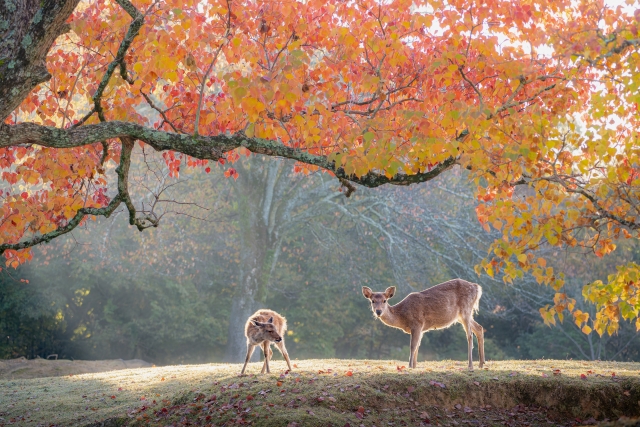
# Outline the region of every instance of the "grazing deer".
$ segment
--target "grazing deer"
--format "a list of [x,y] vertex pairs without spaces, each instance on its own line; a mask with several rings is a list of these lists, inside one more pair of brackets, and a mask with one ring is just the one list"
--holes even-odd
[[287,328],[286,319],[274,311],[270,310],[259,310],[250,316],[245,325],[245,334],[247,338],[247,353],[245,362],[241,374],[244,374],[247,365],[254,351],[256,346],[260,345],[264,353],[265,358],[261,373],[266,372],[270,374],[269,361],[273,353],[270,347],[273,341],[286,360],[289,370],[292,370],[288,353],[285,347],[284,340],[284,334]]
[[396,305],[388,305],[388,300],[394,296],[396,288],[391,286],[384,291],[376,293],[366,286],[362,287],[363,296],[371,300],[372,312],[385,324],[392,327],[398,328],[411,335],[411,350],[409,368],[415,368],[417,364],[418,349],[424,332],[433,329],[444,329],[459,321],[466,331],[468,343],[469,370],[473,370],[472,354],[473,344],[473,338],[472,333],[477,336],[479,349],[479,365],[481,369],[485,363],[484,354],[484,348],[483,327],[473,320],[473,312],[478,310],[479,301],[482,294],[482,288],[477,284],[460,279],[453,279],[420,292],[412,292]]

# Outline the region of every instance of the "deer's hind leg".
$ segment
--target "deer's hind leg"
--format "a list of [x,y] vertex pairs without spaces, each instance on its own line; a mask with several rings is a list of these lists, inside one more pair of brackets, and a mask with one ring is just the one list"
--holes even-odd
[[473,340],[472,325],[473,320],[470,316],[466,318],[460,319],[467,336],[468,346],[468,351],[469,371],[473,371],[473,356],[472,358],[473,350]]
[[272,353],[272,351],[270,347],[270,342],[268,341],[264,341],[262,345],[263,352],[265,357],[263,367],[261,373],[265,373],[265,368],[267,373],[270,373],[269,361],[271,357]]
[[256,346],[251,344],[247,343],[247,353],[245,361],[243,368],[241,372],[241,375],[243,375],[246,369],[248,363],[254,351]]
[[411,351],[409,365],[410,368],[417,368],[417,357],[419,348],[423,333],[422,329],[416,329],[411,331]]
[[284,339],[279,342],[276,342],[276,345],[282,354],[285,359],[289,369],[290,372],[292,369],[289,356],[285,346]]
[[474,335],[475,334],[478,341],[479,361],[479,365],[481,369],[485,363],[484,348],[484,328],[472,318],[470,323]]

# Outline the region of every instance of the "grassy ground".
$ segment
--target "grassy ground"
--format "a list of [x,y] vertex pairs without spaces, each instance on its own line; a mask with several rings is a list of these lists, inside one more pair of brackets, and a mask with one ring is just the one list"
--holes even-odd
[[423,362],[415,370],[403,369],[407,362],[347,360],[313,360],[295,361],[294,371],[286,374],[284,361],[272,361],[272,374],[259,375],[260,364],[250,364],[247,375],[239,378],[240,365],[216,364],[144,368],[50,378],[10,380],[0,380],[0,425],[63,426],[135,426],[224,425],[247,424],[261,426],[359,426],[448,425],[501,426],[530,425],[534,426],[569,425],[598,420],[640,415],[640,364],[546,360],[490,362],[487,369],[468,372],[464,363],[451,361]]

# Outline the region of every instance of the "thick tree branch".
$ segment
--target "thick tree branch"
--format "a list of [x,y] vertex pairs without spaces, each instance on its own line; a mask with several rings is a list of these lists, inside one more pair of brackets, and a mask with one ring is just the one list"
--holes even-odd
[[22,144],[34,144],[54,148],[73,148],[97,143],[113,138],[130,138],[143,141],[156,150],[161,151],[169,150],[179,152],[200,159],[217,160],[224,157],[225,153],[239,147],[244,147],[253,153],[292,159],[333,172],[338,177],[368,187],[376,187],[387,184],[398,185],[407,185],[429,181],[455,165],[456,159],[452,157],[440,163],[429,171],[412,175],[400,174],[390,177],[378,172],[370,172],[360,177],[349,175],[341,168],[336,168],[335,163],[324,156],[315,155],[308,152],[286,146],[278,142],[259,138],[251,138],[239,132],[233,135],[197,136],[179,134],[156,130],[132,123],[117,121],[111,121],[68,129],[62,129],[30,123],[23,123],[11,126],[4,126],[0,131],[0,148]]

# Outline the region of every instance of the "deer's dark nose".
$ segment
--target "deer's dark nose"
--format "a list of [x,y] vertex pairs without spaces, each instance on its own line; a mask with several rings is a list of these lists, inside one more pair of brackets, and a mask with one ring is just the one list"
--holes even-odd
[[277,342],[281,342],[282,340],[282,338],[278,338],[274,341]]
[[379,317],[382,313],[382,310],[376,310],[376,313]]

